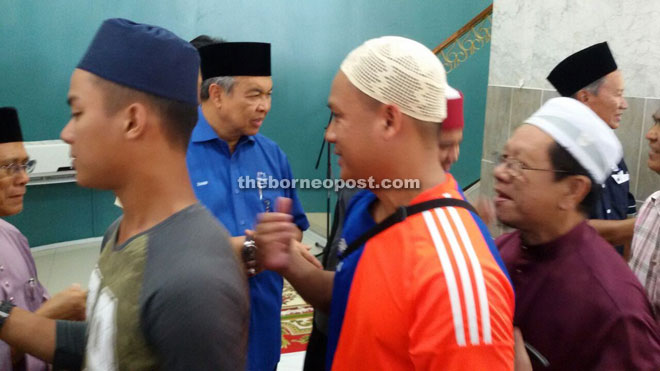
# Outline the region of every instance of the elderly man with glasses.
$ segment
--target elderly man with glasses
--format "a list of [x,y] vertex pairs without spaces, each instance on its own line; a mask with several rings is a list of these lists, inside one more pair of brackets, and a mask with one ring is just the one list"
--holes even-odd
[[622,156],[621,145],[608,125],[585,105],[574,99],[561,97],[550,100],[520,126],[508,141],[495,169],[496,215],[501,222],[517,230],[499,237],[496,242],[511,278],[516,294],[514,325],[522,331],[535,369],[556,370],[656,370],[660,369],[660,344],[658,330],[643,288],[626,264],[609,245],[587,221],[587,215],[598,200],[601,184],[610,176],[610,169],[620,161]]
[[[38,280],[35,263],[32,257],[27,239],[15,226],[0,218],[0,298],[0,299],[43,316],[55,319],[84,319],[85,293],[78,287],[74,286],[45,303],[49,296],[46,290]],[[26,185],[29,180],[28,174],[33,170],[37,161],[29,159],[23,144],[23,139],[17,112],[13,107],[1,107],[0,112],[0,217],[6,217],[20,213],[23,208],[23,198],[26,192]],[[22,369],[31,370],[48,370],[48,364],[31,356],[17,352],[0,340],[0,370]]]

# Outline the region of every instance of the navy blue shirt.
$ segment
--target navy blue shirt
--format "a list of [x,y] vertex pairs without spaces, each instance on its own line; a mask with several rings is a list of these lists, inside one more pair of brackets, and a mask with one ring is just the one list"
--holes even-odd
[[625,220],[628,216],[636,213],[636,202],[634,196],[629,192],[630,176],[625,161],[621,160],[617,167],[602,186],[602,192],[601,197],[592,211],[589,219],[618,220]]
[[[254,229],[258,214],[267,211],[274,211],[276,197],[285,197],[293,199],[292,212],[296,225],[302,230],[307,230],[309,224],[294,188],[269,188],[267,182],[263,187],[246,188],[248,176],[256,181],[258,174],[267,179],[294,179],[286,156],[276,143],[260,134],[241,137],[232,154],[225,140],[220,139],[205,118],[200,107],[198,123],[193,131],[187,154],[187,164],[193,188],[197,197],[227,229],[232,236],[243,236],[245,229]],[[251,308],[248,351],[248,370],[273,370],[279,361],[281,344],[281,325],[280,318],[283,282],[281,276],[271,271],[265,271],[249,279]]]
[[[339,339],[349,295],[352,280],[364,248],[364,244],[337,264],[337,273],[334,280],[328,331],[328,347],[326,355],[326,369],[330,370]],[[369,208],[376,199],[376,195],[367,190],[363,190],[351,198],[343,225],[342,240],[339,244],[339,249],[338,253],[341,259],[344,249],[376,224],[369,212]]]
[[[590,219],[613,220],[623,220],[636,213],[636,202],[634,196],[629,192],[630,178],[630,174],[623,158],[614,171],[610,175],[602,186],[601,196],[597,202],[589,217]],[[624,246],[614,246],[618,253],[623,255],[624,250]]]

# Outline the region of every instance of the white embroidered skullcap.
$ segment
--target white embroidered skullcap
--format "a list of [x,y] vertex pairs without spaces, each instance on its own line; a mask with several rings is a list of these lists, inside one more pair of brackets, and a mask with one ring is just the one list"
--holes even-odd
[[367,95],[385,104],[396,104],[403,113],[419,120],[440,123],[446,118],[446,105],[445,90],[447,85],[445,69],[433,52],[423,45],[413,40],[395,36],[387,36],[369,40],[351,52],[342,63],[340,69],[354,86]]
[[622,158],[623,154],[621,143],[608,125],[588,107],[575,99],[564,97],[549,99],[543,106],[524,122],[539,128],[552,137],[556,142],[567,150],[589,173],[598,184],[602,184],[607,178]]
[[462,96],[460,92],[446,83],[445,94],[447,100],[456,99],[460,99]]

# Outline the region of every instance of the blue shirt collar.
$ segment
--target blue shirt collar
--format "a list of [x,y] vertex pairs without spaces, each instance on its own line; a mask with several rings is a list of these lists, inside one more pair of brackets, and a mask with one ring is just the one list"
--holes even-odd
[[[223,139],[219,138],[218,136],[205,117],[202,110],[201,105],[198,108],[198,120],[196,125],[192,132],[191,139],[192,142],[202,142],[214,140],[219,140],[226,143]],[[254,136],[243,136],[239,139],[239,143],[246,141],[255,141]]]

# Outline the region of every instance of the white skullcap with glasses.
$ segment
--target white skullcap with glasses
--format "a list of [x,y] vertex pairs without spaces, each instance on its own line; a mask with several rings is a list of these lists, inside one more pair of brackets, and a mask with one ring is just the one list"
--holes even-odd
[[567,150],[572,156],[592,177],[599,184],[603,184],[620,161],[623,155],[621,143],[611,129],[601,118],[585,105],[573,98],[561,97],[548,100],[543,106],[524,122],[539,128],[553,138],[556,142]]
[[384,104],[396,104],[404,114],[420,120],[436,123],[441,123],[447,116],[445,90],[447,85],[445,69],[439,59],[425,46],[413,40],[395,36],[386,36],[369,40],[351,52],[342,63],[340,69],[354,86],[367,95]]

